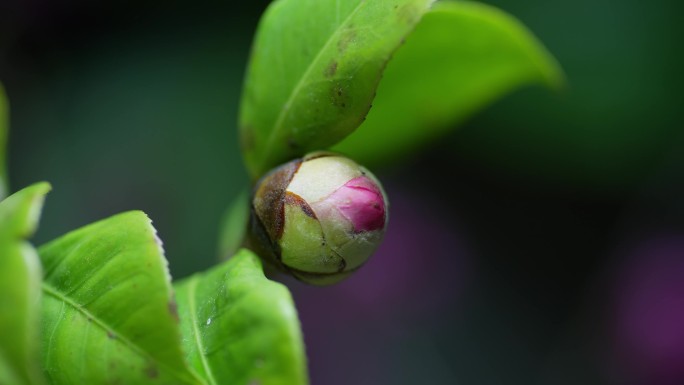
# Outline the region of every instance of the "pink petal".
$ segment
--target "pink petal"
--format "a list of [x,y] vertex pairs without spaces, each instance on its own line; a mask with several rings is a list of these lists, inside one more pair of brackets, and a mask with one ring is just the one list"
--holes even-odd
[[384,198],[380,190],[374,182],[369,178],[365,176],[360,176],[351,180],[328,197],[326,200],[334,205],[342,215],[351,222],[355,232],[371,231],[383,229],[385,225],[385,205]]

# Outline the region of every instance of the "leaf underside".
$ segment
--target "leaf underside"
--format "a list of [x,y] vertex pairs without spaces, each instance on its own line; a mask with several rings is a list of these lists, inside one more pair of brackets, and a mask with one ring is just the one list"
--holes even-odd
[[39,355],[38,342],[41,269],[39,260],[34,248],[26,241],[36,230],[45,195],[51,189],[48,183],[38,183],[22,190],[0,202],[0,385],[17,385],[42,384],[43,380],[37,364]]
[[465,119],[502,96],[522,86],[536,83],[559,89],[563,82],[563,74],[557,63],[540,42],[514,17],[494,7],[479,3],[463,1],[438,2],[423,18],[387,66],[371,109],[363,125],[334,148],[368,166],[391,162],[419,149],[449,131]]
[[250,213],[250,193],[246,188],[235,197],[226,211],[220,226],[218,252],[219,260],[225,260],[235,254],[242,245],[248,229],[247,229]]
[[256,179],[272,167],[312,150],[326,148],[341,140],[361,124],[369,109],[384,67],[392,54],[428,9],[433,0],[276,0],[267,10],[261,20],[255,39],[242,95],[239,124],[244,159],[251,176]]
[[53,384],[198,384],[202,382],[186,366],[181,348],[179,326],[166,263],[159,241],[149,219],[142,212],[127,212],[92,224],[70,233],[41,247],[39,251],[45,270],[43,308],[43,357],[45,372]]
[[196,275],[175,284],[182,330],[184,337],[183,342],[191,366],[211,385],[227,384],[236,385],[303,385],[307,383],[306,363],[303,343],[296,311],[288,290],[282,285],[265,278],[259,258],[250,251],[243,249],[230,259],[205,273]]

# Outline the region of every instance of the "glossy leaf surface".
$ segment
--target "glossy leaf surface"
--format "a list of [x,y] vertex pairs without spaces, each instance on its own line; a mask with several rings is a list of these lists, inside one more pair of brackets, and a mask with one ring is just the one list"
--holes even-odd
[[334,148],[368,166],[379,163],[386,163],[402,157],[446,133],[469,116],[515,89],[535,83],[557,88],[563,83],[563,75],[555,60],[527,28],[512,16],[494,7],[479,3],[462,1],[438,2],[424,17],[387,66],[371,110],[362,126]]
[[338,142],[361,124],[369,109],[384,67],[392,54],[428,9],[433,0],[276,0],[267,10],[261,20],[253,46],[242,97],[239,121],[243,153],[250,174],[254,180],[273,167],[311,150],[326,148]]
[[186,365],[181,347],[179,325],[167,267],[159,241],[149,219],[141,212],[128,212],[95,223],[70,233],[41,247],[39,251],[45,270],[43,309],[43,331],[44,367],[50,381],[54,384],[195,384],[201,383]]
[[211,385],[225,384],[238,385],[299,385],[308,383],[303,343],[296,311],[289,292],[285,286],[265,278],[259,258],[250,251],[243,249],[227,261],[205,273],[193,276],[176,284],[178,305],[184,339],[184,348],[189,354],[189,361],[194,369]]
[[41,267],[36,251],[26,240],[34,233],[37,227],[45,195],[51,189],[48,183],[39,183],[17,192],[0,203],[0,384],[7,385],[43,384],[38,365],[39,360],[38,339],[41,283]]

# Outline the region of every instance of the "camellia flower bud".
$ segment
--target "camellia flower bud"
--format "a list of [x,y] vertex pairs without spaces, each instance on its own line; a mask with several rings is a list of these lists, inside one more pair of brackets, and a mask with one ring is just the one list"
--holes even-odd
[[280,166],[264,176],[255,187],[252,202],[251,228],[253,248],[264,257],[301,280],[312,284],[323,285],[339,282],[363,265],[376,249],[383,237],[388,219],[386,196],[378,180],[367,170],[348,158],[328,152],[316,152]]

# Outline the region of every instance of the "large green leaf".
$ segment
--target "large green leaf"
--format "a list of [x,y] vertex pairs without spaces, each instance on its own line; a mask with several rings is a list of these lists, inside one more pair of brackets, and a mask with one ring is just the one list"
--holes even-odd
[[185,348],[189,355],[189,360],[194,369],[204,377],[209,385],[228,385],[299,385],[307,383],[306,363],[303,344],[296,311],[288,290],[282,285],[265,278],[259,258],[250,251],[243,249],[230,259],[206,273],[193,276],[176,284],[177,297]]
[[19,191],[0,203],[0,385],[18,385],[39,384],[43,383],[38,366],[39,359],[38,342],[41,270],[40,262],[34,248],[25,241],[34,233],[37,226],[45,195],[51,189],[48,183],[39,183]]
[[435,0],[277,0],[267,9],[258,28],[244,86],[239,121],[243,151],[247,167],[254,179],[278,164],[311,150],[330,147],[359,126],[368,112],[384,67],[392,54]]
[[371,110],[362,126],[337,146],[336,150],[347,154],[366,165],[391,161],[423,146],[446,132],[475,112],[509,92],[524,85],[540,83],[556,89],[563,83],[563,75],[555,60],[535,37],[515,18],[496,8],[475,2],[451,1],[438,3],[423,18],[387,66]]
[[6,151],[8,127],[8,109],[6,96],[2,84],[0,84],[0,199],[4,198],[8,192],[7,183],[6,156],[7,156]]
[[44,370],[53,384],[197,384],[201,382],[186,365],[181,347],[179,324],[166,261],[159,241],[149,219],[142,212],[127,212],[90,225],[70,233],[40,248],[39,253],[45,269],[43,313]]

